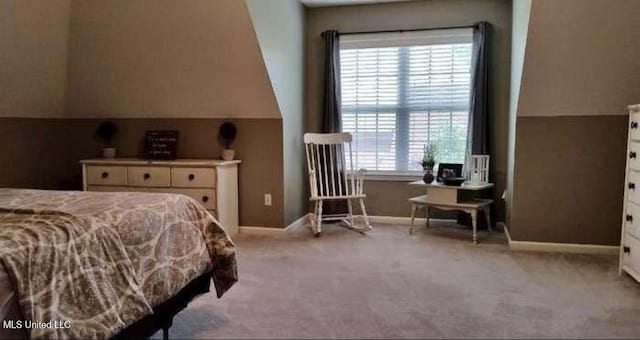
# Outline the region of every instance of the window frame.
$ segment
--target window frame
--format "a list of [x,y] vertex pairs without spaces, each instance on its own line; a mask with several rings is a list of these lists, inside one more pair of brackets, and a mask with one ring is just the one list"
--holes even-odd
[[[423,31],[379,33],[367,33],[341,36],[339,49],[377,48],[445,44],[468,43],[473,44],[473,28],[457,28],[455,29],[447,29]],[[408,67],[399,67],[398,78],[398,103],[392,107],[396,110],[396,132],[395,155],[396,169],[401,168],[403,163],[408,163],[410,131],[409,127],[411,110],[406,102],[407,98],[404,94],[407,90],[408,81],[406,72],[400,72],[408,69]],[[364,179],[371,181],[411,181],[421,179],[424,171],[418,170],[368,170]],[[409,65],[409,56],[406,49],[399,49],[398,55],[399,65]],[[404,130],[398,126],[405,126]]]

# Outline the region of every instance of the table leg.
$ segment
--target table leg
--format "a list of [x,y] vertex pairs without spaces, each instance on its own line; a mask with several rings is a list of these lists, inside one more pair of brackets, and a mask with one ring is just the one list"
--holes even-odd
[[489,232],[493,231],[492,230],[491,220],[490,215],[490,207],[488,206],[486,206],[484,210],[487,226]]
[[415,214],[417,207],[415,203],[411,205],[411,223],[409,233],[411,235],[413,233],[414,225]]
[[477,217],[478,211],[474,209],[472,211],[471,209],[472,225],[472,235],[473,243],[475,244],[479,243],[477,241]]
[[425,207],[426,213],[426,227],[429,228],[430,228],[430,207],[428,206]]

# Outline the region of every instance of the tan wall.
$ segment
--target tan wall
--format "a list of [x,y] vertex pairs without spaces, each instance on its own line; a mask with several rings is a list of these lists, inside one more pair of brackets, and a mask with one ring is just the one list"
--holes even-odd
[[[236,150],[236,158],[243,161],[239,168],[239,200],[240,226],[251,226],[282,227],[283,223],[282,140],[282,121],[278,119],[178,119],[152,118],[154,119],[117,119],[113,121],[121,128],[114,143],[118,146],[118,157],[142,157],[143,139],[145,130],[164,129],[178,129],[180,133],[177,153],[179,158],[220,158],[222,147],[217,140],[217,131],[223,121],[232,121],[238,127],[238,136],[233,145]],[[75,188],[80,188],[81,175],[78,163],[79,159],[98,157],[102,146],[93,139],[94,132],[101,119],[72,119],[67,121],[67,139],[72,146],[70,150],[67,175],[74,177],[66,183],[73,183]],[[263,193],[271,193],[273,202],[271,207],[264,206]]]
[[[83,148],[91,136],[99,119],[115,119],[123,130],[118,140],[122,156],[140,156],[139,143],[145,129],[177,129],[181,132],[178,157],[220,157],[220,146],[217,141],[217,128],[225,118],[238,123],[238,139],[233,145],[243,163],[240,172],[240,225],[279,227],[284,225],[282,122],[278,106],[245,2],[236,0],[188,0],[182,1],[158,0],[151,3],[140,0],[73,0],[71,13],[69,52],[69,80],[67,101],[68,117],[82,119],[69,121],[69,137],[73,170],[77,159],[95,154],[97,147]],[[273,205],[269,207],[263,205],[266,192],[272,194]]]
[[626,105],[640,102],[640,61],[635,56],[640,53],[640,23],[634,16],[640,9],[639,1],[573,0],[554,1],[537,0],[532,3],[528,32],[517,112],[512,208],[508,224],[512,238],[516,240],[614,245],[619,242],[623,194],[627,123]]
[[0,187],[22,187],[56,189],[64,186],[66,155],[65,126],[63,120],[54,118],[62,117],[64,113],[67,61],[67,46],[70,0],[2,0],[0,4],[0,115],[0,177]]
[[11,118],[5,117],[0,119],[0,187],[55,189],[69,188],[68,155],[68,144],[66,138],[66,124],[64,119],[35,118]]
[[279,112],[244,1],[232,0],[156,0],[152,2],[140,0],[74,0],[72,4],[69,49],[69,91],[67,105],[69,116],[75,118],[116,117],[139,118],[279,118]]
[[69,20],[70,0],[51,0],[47,1],[31,0],[1,0],[0,5],[0,82],[0,117],[62,117],[64,113],[64,103],[66,79],[68,27]]
[[[100,147],[93,139],[95,128],[103,118],[113,119],[121,127],[117,142],[121,156],[141,156],[141,136],[149,129],[180,129],[178,157],[219,158],[221,147],[217,140],[217,129],[225,119],[237,123],[239,135],[233,146],[243,163],[240,168],[240,221],[242,225],[284,227],[283,123],[246,6],[244,1],[224,0],[153,1],[127,0],[102,1],[92,0],[18,1],[0,1],[0,49],[0,60],[4,65],[0,82],[0,116],[75,118],[71,119],[0,119],[0,186],[69,189],[80,189],[78,159],[98,156]],[[273,195],[273,206],[267,207],[262,203],[265,192]]]
[[636,15],[640,12],[640,1],[634,0],[535,0],[532,5],[524,71],[523,75],[518,114],[524,116],[591,115],[607,115],[626,114],[626,105],[640,101],[640,91],[638,86],[640,77],[640,23]]
[[622,211],[622,201],[624,185],[627,124],[627,116],[567,116],[563,117],[519,117],[517,125],[517,146],[512,218],[508,229],[513,240],[523,241],[557,242],[614,245],[619,243]]
[[304,99],[304,45],[305,15],[304,8],[298,0],[246,0],[265,63],[283,120],[284,182],[284,223],[287,225],[304,215],[307,209],[305,157],[302,136],[305,130]]
[[[362,31],[396,29],[405,29],[472,24],[479,21],[489,21],[493,26],[490,62],[490,96],[491,118],[490,135],[492,159],[491,176],[496,185],[494,198],[497,202],[497,219],[503,220],[504,210],[500,197],[506,185],[509,93],[511,34],[511,1],[495,0],[430,0],[370,5],[321,8],[308,8],[307,23],[306,106],[309,122],[307,127],[311,131],[319,131],[322,90],[323,47],[320,35],[323,30],[334,29],[341,31]],[[370,182],[366,184],[370,213],[377,215],[407,216],[409,212],[406,202],[410,190],[406,188],[407,182]]]

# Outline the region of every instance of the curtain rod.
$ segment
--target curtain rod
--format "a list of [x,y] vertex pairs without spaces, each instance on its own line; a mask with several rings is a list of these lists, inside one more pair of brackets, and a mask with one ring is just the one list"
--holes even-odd
[[[338,32],[338,35],[349,35],[364,34],[387,33],[397,33],[410,32],[425,31],[438,30],[457,29],[470,28],[474,28],[478,27],[478,24],[474,24],[472,25],[451,26],[441,27],[424,28],[412,29],[404,29],[388,30],[366,31],[344,32]],[[324,37],[324,32],[320,34]]]

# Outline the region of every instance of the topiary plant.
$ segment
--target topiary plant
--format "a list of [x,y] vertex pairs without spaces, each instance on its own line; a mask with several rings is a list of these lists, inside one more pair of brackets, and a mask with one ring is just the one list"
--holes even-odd
[[95,134],[95,138],[102,143],[103,143],[105,148],[113,146],[112,142],[114,137],[117,135],[118,130],[118,126],[114,123],[109,121],[105,121],[100,124],[97,129]]
[[225,122],[220,126],[219,131],[220,138],[223,140],[226,149],[230,149],[231,145],[235,139],[237,134],[237,129],[235,125],[233,123],[229,122]]

